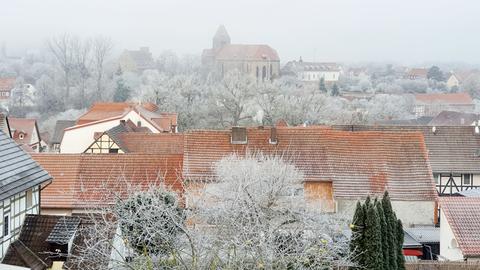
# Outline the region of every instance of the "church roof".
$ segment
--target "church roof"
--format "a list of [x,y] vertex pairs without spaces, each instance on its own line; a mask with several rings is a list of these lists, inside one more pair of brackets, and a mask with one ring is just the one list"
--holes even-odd
[[263,60],[278,61],[280,60],[278,54],[274,49],[267,45],[253,45],[233,44],[229,44],[221,48],[216,54],[216,59],[219,60]]

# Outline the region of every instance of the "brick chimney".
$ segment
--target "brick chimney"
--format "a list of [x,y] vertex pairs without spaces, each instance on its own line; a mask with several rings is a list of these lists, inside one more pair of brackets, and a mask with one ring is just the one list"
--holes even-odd
[[246,144],[247,142],[247,131],[245,127],[232,127],[231,134],[231,143],[234,144]]

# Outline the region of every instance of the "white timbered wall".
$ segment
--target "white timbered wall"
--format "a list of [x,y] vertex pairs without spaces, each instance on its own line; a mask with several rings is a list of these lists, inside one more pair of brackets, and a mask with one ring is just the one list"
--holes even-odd
[[[3,258],[10,244],[17,239],[21,229],[26,214],[39,214],[40,202],[40,193],[39,195],[40,185],[19,193],[5,200],[0,203],[0,235],[1,239],[0,250],[0,257]],[[7,216],[9,223],[8,228],[5,228],[5,221]],[[9,229],[6,235],[5,233],[5,229]]]

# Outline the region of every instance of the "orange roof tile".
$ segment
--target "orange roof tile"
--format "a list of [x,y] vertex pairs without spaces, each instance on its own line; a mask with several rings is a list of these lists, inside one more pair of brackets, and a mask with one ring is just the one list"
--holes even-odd
[[258,129],[251,128],[247,129],[247,144],[230,144],[231,131],[191,131],[185,134],[184,143],[184,158],[183,175],[184,179],[197,179],[213,177],[213,167],[215,162],[232,153],[243,155],[248,151],[261,151],[268,154],[279,154],[291,161],[304,173],[306,181],[333,181],[335,198],[361,198],[371,194],[381,194],[386,188],[390,193],[392,198],[396,200],[436,200],[436,192],[422,132],[380,132],[376,131],[354,132],[338,131],[323,127],[311,127],[297,128],[277,128],[278,144],[269,144],[270,128]]
[[132,109],[131,104],[127,103],[95,103],[86,113],[80,116],[77,120],[77,125],[85,124],[87,123],[101,120],[114,117],[118,117],[124,114]]
[[118,135],[121,142],[122,146],[124,146],[128,152],[144,153],[149,154],[183,154],[184,149],[183,148],[184,138],[183,134],[163,133],[155,133],[125,132]]
[[53,182],[42,191],[42,207],[47,208],[78,209],[89,208],[113,203],[116,195],[123,194],[127,191],[127,184],[146,188],[150,185],[160,183],[162,178],[166,179],[165,184],[178,192],[182,192],[182,183],[179,179],[183,162],[182,155],[129,154],[32,154],[33,159],[39,163],[54,178]]
[[473,100],[469,94],[464,92],[460,93],[446,93],[424,94],[416,94],[415,97],[416,101],[420,103],[427,104],[464,104],[471,105],[473,104]]
[[480,197],[442,197],[440,200],[440,207],[444,213],[447,220],[453,232],[459,246],[464,256],[473,256],[477,257],[480,256]]
[[0,92],[9,92],[14,88],[16,79],[14,78],[0,78]]

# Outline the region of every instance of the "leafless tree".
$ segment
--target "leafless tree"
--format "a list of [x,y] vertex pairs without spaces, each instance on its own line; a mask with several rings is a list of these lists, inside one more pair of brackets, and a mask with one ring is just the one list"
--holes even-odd
[[56,37],[52,38],[48,41],[48,46],[49,50],[55,59],[58,63],[64,74],[65,85],[64,100],[65,105],[70,97],[70,88],[72,72],[74,71],[74,56],[72,46],[72,42],[73,38],[69,35],[65,33]]
[[113,48],[113,43],[110,38],[102,36],[97,36],[93,41],[93,61],[96,84],[96,99],[101,101],[102,97],[102,93],[104,89],[103,83],[105,71],[105,65],[107,60],[110,55]]
[[303,175],[288,161],[281,156],[269,156],[258,153],[245,157],[229,156],[215,165],[215,178],[187,191],[187,208],[180,212],[178,200],[170,200],[176,195],[160,187],[155,187],[142,191],[137,190],[126,197],[120,195],[115,205],[97,212],[100,217],[92,218],[94,226],[89,226],[84,234],[89,236],[75,246],[79,256],[70,260],[86,269],[97,269],[99,265],[107,265],[115,269],[312,269],[329,269],[349,263],[348,239],[343,233],[348,227],[348,219],[334,215],[321,214],[309,207],[303,197],[302,187]]
[[89,63],[90,62],[91,44],[90,40],[87,39],[83,41],[77,37],[71,39],[72,52],[74,57],[74,66],[76,74],[77,74],[79,95],[76,99],[77,99],[77,108],[84,108],[85,104],[85,94],[87,86],[87,82],[90,76]]

